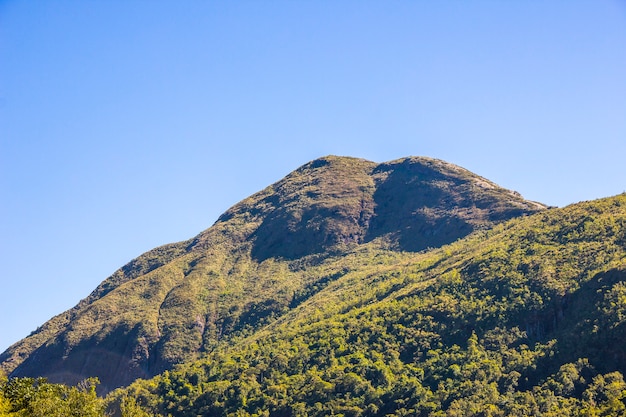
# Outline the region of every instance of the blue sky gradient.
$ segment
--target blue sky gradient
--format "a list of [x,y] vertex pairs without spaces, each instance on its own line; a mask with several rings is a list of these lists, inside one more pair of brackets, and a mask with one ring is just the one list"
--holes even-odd
[[141,253],[158,245],[190,238],[211,225],[231,205],[275,181],[311,159],[330,154],[354,156],[381,162],[411,155],[429,156],[456,163],[530,199],[557,206],[618,194],[626,190],[623,158],[626,153],[626,10],[625,1],[315,1],[123,1],[115,0],[32,2],[0,0],[0,217],[2,280],[0,311],[0,351],[21,338],[53,316],[75,305],[112,272]]

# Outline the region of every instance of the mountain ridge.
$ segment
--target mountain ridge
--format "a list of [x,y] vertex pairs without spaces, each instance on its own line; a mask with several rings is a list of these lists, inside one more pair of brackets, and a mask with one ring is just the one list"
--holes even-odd
[[380,164],[356,158],[326,156],[303,165],[284,178],[236,204],[219,217],[212,226],[189,240],[161,246],[145,253],[118,270],[75,307],[47,322],[30,336],[12,346],[0,355],[1,367],[13,376],[42,375],[55,382],[75,383],[88,376],[100,376],[103,391],[126,385],[138,378],[150,377],[196,357],[223,338],[261,325],[285,313],[301,298],[332,281],[332,276],[307,276],[305,268],[364,244],[400,251],[416,252],[450,243],[476,230],[485,229],[510,218],[544,210],[546,206],[522,199],[519,195],[455,165],[431,158],[409,157]]

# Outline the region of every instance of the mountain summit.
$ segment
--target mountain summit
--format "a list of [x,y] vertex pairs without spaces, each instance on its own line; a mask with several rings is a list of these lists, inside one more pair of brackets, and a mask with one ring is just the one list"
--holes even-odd
[[1,368],[12,376],[46,376],[50,381],[73,384],[87,377],[98,376],[105,392],[130,383],[136,379],[151,377],[213,349],[221,339],[246,334],[284,315],[337,277],[337,273],[311,267],[333,258],[339,259],[362,247],[384,248],[392,252],[416,252],[448,244],[477,230],[489,228],[502,221],[544,210],[544,205],[530,201],[458,166],[432,158],[410,157],[380,164],[357,158],[328,156],[305,164],[276,183],[238,203],[223,214],[213,226],[187,241],[166,245],[147,252],[116,271],[75,307],[55,317],[0,355]]
[[381,164],[354,158],[328,156],[306,164],[275,184],[236,205],[219,218],[218,223],[238,218],[258,225],[249,237],[252,242],[252,256],[259,261],[272,257],[293,259],[327,250],[342,244],[364,243],[377,239],[385,240],[398,250],[417,251],[449,243],[477,229],[486,228],[499,221],[545,209],[544,205],[524,200],[519,194],[505,189],[460,167],[440,160],[422,157],[405,158]]

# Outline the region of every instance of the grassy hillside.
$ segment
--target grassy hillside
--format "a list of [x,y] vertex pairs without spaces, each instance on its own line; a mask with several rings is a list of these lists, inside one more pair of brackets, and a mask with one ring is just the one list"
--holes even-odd
[[112,405],[130,396],[152,412],[180,416],[212,415],[343,416],[464,416],[479,415],[506,416],[621,415],[625,414],[626,388],[622,375],[626,370],[625,340],[626,318],[626,194],[518,218],[432,251],[417,253],[389,251],[371,244],[357,246],[345,253],[327,257],[306,271],[322,278],[313,281],[316,289],[304,288],[293,297],[291,308],[256,332],[218,343],[200,359],[146,381],[139,381],[109,397]]
[[[401,251],[418,251],[450,243],[476,230],[486,229],[506,219],[543,210],[544,206],[531,202],[457,166],[429,158],[407,158],[382,164],[359,159],[329,156],[306,164],[283,179],[229,209],[213,226],[189,241],[163,246],[144,254],[116,272],[74,308],[54,318],[0,355],[0,367],[12,376],[43,376],[54,382],[74,384],[87,377],[99,377],[101,393],[126,385],[138,378],[149,378],[175,366],[201,357],[234,338],[244,337],[278,318],[284,320],[309,308],[316,294],[325,289],[327,295],[351,277],[371,278],[364,267],[373,261],[371,272],[379,275],[378,257],[383,257],[395,269],[397,261],[409,262],[412,258]],[[385,291],[387,281],[382,280],[379,291]],[[375,253],[371,261],[362,251]],[[353,294],[336,295],[356,300]],[[334,310],[324,310],[327,316]]]

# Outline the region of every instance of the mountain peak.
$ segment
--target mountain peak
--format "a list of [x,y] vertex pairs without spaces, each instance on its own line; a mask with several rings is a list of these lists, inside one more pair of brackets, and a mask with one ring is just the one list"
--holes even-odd
[[74,383],[85,377],[98,376],[107,390],[159,373],[193,357],[213,345],[220,339],[249,326],[260,326],[266,318],[282,314],[292,306],[300,285],[313,285],[308,276],[290,275],[302,259],[323,259],[348,253],[354,247],[366,244],[398,251],[420,251],[450,243],[476,230],[490,227],[498,222],[543,210],[546,206],[526,201],[520,196],[458,166],[433,158],[409,157],[379,164],[364,159],[329,155],[304,164],[281,180],[236,204],[224,213],[213,226],[191,240],[154,249],[121,268],[73,309],[52,319],[32,335],[0,354],[1,367],[14,375],[48,376],[52,381]]
[[525,200],[517,193],[502,188],[490,181],[458,166],[437,159],[425,157],[407,157],[380,164],[362,159],[330,155],[310,162],[300,167],[280,181],[231,209],[222,219],[232,218],[235,214],[246,215],[252,212],[260,214],[258,227],[250,238],[254,241],[252,255],[259,260],[275,257],[293,259],[312,253],[318,253],[340,244],[357,244],[383,238],[400,250],[417,251],[449,243],[477,229],[488,227],[495,222],[545,209],[543,205]]

